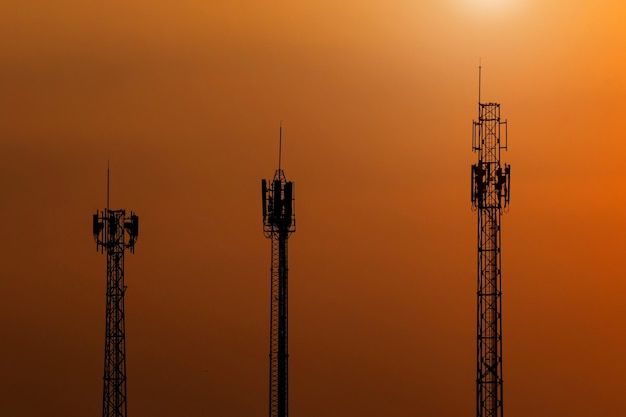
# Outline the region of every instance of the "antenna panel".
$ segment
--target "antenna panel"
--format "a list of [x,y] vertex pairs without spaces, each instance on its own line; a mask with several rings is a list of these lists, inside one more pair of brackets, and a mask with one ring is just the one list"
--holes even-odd
[[125,222],[124,226],[128,231],[131,237],[131,239],[136,238],[138,235],[138,216],[134,214],[131,214],[130,219],[130,220]]
[[102,228],[102,224],[100,223],[98,214],[94,214],[93,217],[93,233],[94,237],[97,237],[99,234]]
[[284,195],[285,218],[285,222],[287,226],[291,226],[292,221],[293,205],[293,182],[286,182],[285,186]]

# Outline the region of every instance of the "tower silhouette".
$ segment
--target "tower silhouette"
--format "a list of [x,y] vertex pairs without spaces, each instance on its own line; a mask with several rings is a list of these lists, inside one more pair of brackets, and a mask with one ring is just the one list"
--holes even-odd
[[294,191],[293,182],[287,181],[284,173],[280,166],[282,146],[282,125],[280,131],[279,159],[278,168],[269,186],[266,180],[262,179],[263,225],[264,235],[271,240],[271,262],[270,273],[271,277],[270,296],[270,320],[269,417],[288,417],[288,411],[288,242],[288,238],[295,230]]
[[477,153],[478,161],[471,168],[471,198],[474,210],[478,211],[478,246],[477,337],[477,397],[476,401],[477,417],[503,417],[502,341],[501,298],[501,216],[508,206],[510,195],[510,164],[501,164],[500,157],[501,151],[507,149],[507,121],[500,121],[500,103],[480,103],[481,68],[479,66],[479,86],[478,121],[473,122],[472,150]]
[[102,417],[127,417],[126,360],[124,298],[126,287],[124,281],[124,258],[125,250],[129,249],[133,253],[138,234],[138,216],[131,212],[127,218],[125,210],[109,210],[108,205],[108,188],[107,191],[107,208],[93,215],[93,232],[97,249],[107,254],[106,318],[105,335],[103,406]]

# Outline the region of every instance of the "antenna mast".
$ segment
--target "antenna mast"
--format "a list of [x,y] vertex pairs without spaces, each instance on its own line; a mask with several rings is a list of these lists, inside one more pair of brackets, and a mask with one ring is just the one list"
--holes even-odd
[[110,174],[109,161],[107,161],[107,203],[106,208],[109,209],[110,207],[109,203],[110,187]]
[[281,169],[282,149],[282,120],[280,121],[279,134],[279,150],[278,167],[279,172]]
[[288,242],[288,238],[295,230],[294,189],[294,182],[287,181],[283,171],[280,167],[282,142],[282,122],[280,131],[279,166],[269,187],[267,180],[262,179],[263,229],[265,237],[271,239],[271,262],[270,273],[271,277],[270,298],[270,330],[269,417],[288,417],[288,411]]
[[482,70],[481,61],[479,58],[479,62],[478,81],[478,102],[480,105],[481,101],[481,74]]
[[507,150],[507,121],[500,120],[500,103],[480,103],[481,68],[479,65],[479,120],[473,122],[472,150],[477,153],[478,159],[471,169],[471,197],[473,209],[478,212],[478,247],[477,334],[477,395],[476,399],[477,417],[503,417],[502,341],[501,300],[501,215],[507,210],[510,196],[510,164],[501,164],[500,157],[501,150]]

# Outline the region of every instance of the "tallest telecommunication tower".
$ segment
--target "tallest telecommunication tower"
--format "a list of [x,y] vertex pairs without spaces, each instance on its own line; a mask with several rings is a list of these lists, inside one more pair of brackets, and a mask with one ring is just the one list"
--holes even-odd
[[500,158],[501,151],[507,149],[507,122],[500,119],[500,103],[480,103],[481,68],[479,66],[479,86],[478,121],[473,122],[472,150],[477,153],[478,161],[471,167],[472,187],[471,198],[474,210],[478,211],[478,285],[477,296],[478,300],[477,315],[477,417],[503,417],[502,341],[501,300],[501,235],[500,230],[501,216],[508,206],[510,193],[510,165],[501,163]]
[[280,133],[279,158],[278,167],[270,186],[264,178],[262,182],[263,226],[265,236],[271,239],[271,243],[270,334],[269,417],[288,417],[288,238],[295,230],[294,189],[293,183],[287,180],[281,167],[282,127]]
[[103,408],[102,417],[127,417],[125,326],[124,297],[126,289],[124,281],[124,254],[127,248],[133,253],[138,234],[138,216],[131,212],[129,217],[126,216],[126,210],[109,210],[108,171],[107,173],[107,208],[93,215],[93,233],[98,249],[107,253],[106,320],[104,366]]

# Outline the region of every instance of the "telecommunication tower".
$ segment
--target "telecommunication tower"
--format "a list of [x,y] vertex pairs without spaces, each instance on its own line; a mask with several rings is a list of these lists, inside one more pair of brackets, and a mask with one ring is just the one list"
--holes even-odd
[[106,320],[105,345],[104,361],[103,417],[127,417],[127,404],[125,338],[125,323],[124,298],[126,287],[124,283],[124,254],[126,249],[133,253],[138,234],[138,216],[131,212],[127,218],[125,210],[109,210],[108,172],[107,174],[107,208],[93,215],[93,232],[98,250],[107,254]]
[[478,161],[471,167],[471,198],[474,210],[478,212],[478,234],[477,349],[477,417],[503,417],[502,341],[501,299],[501,215],[507,210],[510,196],[510,164],[501,164],[500,155],[502,150],[507,150],[507,122],[500,119],[500,103],[481,103],[480,96],[481,68],[479,66],[479,80],[478,121],[473,122],[472,150],[477,153]]
[[271,264],[270,271],[271,278],[270,297],[270,339],[269,400],[269,417],[288,417],[288,238],[295,230],[294,189],[294,182],[287,181],[284,173],[280,166],[282,145],[282,125],[280,132],[279,159],[278,168],[269,186],[266,180],[262,179],[263,226],[264,236],[271,239]]

